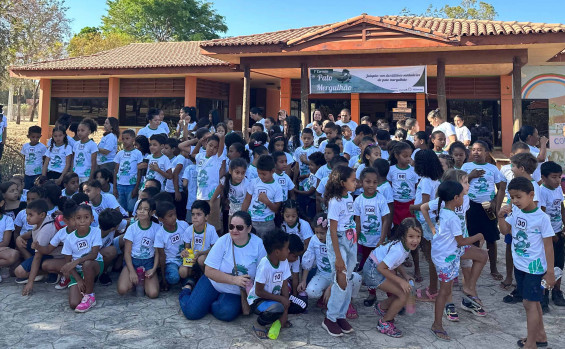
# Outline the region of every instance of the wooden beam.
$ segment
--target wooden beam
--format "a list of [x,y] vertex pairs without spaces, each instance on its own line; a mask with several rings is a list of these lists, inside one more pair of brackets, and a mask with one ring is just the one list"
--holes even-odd
[[425,130],[425,123],[426,119],[425,110],[425,93],[417,93],[416,96],[416,118],[419,125],[420,130]]
[[108,111],[107,116],[110,117],[119,118],[119,112],[120,82],[120,78],[110,77],[109,80],[108,103]]
[[445,73],[445,61],[442,57],[437,60],[437,97],[438,105],[442,119],[445,121],[447,120],[447,100],[446,96]]
[[522,125],[522,110],[521,87],[521,70],[522,64],[519,56],[515,56],[513,59],[512,85],[513,107],[513,134],[519,131]]
[[196,96],[197,86],[197,77],[193,76],[186,76],[185,79],[184,103],[185,106],[191,106],[196,107],[196,100],[197,94]]
[[308,96],[309,94],[308,65],[304,63],[301,66],[301,120],[303,129],[310,122],[309,107]]
[[501,127],[502,149],[503,153],[507,156],[510,155],[514,133],[513,130],[513,100],[512,75],[502,75],[500,78],[500,107]]
[[280,80],[280,101],[281,109],[285,110],[287,113],[287,115],[290,115],[291,102],[292,88],[291,83],[291,79],[289,78],[283,78],[281,79]]
[[41,138],[40,139],[42,143],[46,144],[49,137],[51,133],[49,128],[50,120],[50,113],[51,91],[51,79],[40,79],[39,93],[39,97],[38,122],[42,130]]
[[250,65],[244,65],[244,77],[243,96],[242,119],[242,132],[246,141],[248,138],[249,121],[250,107]]

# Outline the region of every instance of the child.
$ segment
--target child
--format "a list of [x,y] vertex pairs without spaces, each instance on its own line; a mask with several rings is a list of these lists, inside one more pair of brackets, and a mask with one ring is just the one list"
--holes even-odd
[[328,310],[321,326],[332,336],[341,336],[345,333],[351,333],[353,329],[346,319],[346,313],[351,299],[352,287],[350,280],[357,261],[357,241],[354,218],[353,199],[349,193],[354,191],[356,187],[355,173],[353,169],[343,166],[339,166],[332,170],[326,188],[325,199],[328,204],[328,218],[330,222],[327,236],[328,256],[332,269],[336,276],[331,290],[331,294],[328,304]]
[[520,153],[511,157],[511,170],[514,176],[514,178],[518,177],[522,177],[526,178],[532,182],[534,189],[534,201],[540,208],[539,201],[539,195],[540,187],[537,183],[532,177],[533,172],[536,170],[538,164],[536,158],[530,153]]
[[[555,234],[553,238],[554,260],[554,265],[563,270],[565,253],[564,248],[563,225],[565,214],[565,209],[563,205],[563,192],[561,186],[562,167],[553,161],[547,161],[541,165],[541,173],[543,184],[540,188],[539,195],[539,204],[541,208],[550,218],[551,225]],[[565,306],[565,300],[563,297],[563,293],[560,288],[561,282],[561,278],[555,282],[555,287],[551,290],[551,294],[553,302],[556,306]],[[547,308],[549,311],[549,290],[546,289],[541,303],[542,309]]]
[[139,150],[134,147],[135,137],[135,132],[130,129],[123,131],[121,136],[122,140],[123,150],[118,152],[114,159],[115,166],[113,171],[114,181],[115,185],[113,191],[114,196],[118,198],[120,206],[126,209],[129,213],[133,213],[133,208],[136,199],[141,178],[138,174],[138,166],[143,160],[143,155]]
[[441,164],[442,168],[444,172],[450,169],[453,169],[455,164],[454,160],[452,156],[448,154],[437,154],[437,156]]
[[465,126],[464,125],[464,116],[457,114],[459,115],[455,115],[454,120],[456,137],[460,143],[461,142],[464,146],[464,147],[468,147],[470,145],[471,141],[471,133],[469,129]]
[[[321,179],[316,190],[316,196],[317,212],[324,211],[322,212],[327,212],[327,206],[324,197],[325,189],[327,182],[329,178],[329,175]],[[338,166],[347,166],[348,164],[347,160],[345,157],[337,155],[331,161],[330,166],[332,169]]]
[[100,182],[101,186],[101,192],[107,194],[113,195],[113,187],[114,187],[112,183],[112,174],[108,169],[104,168],[98,168],[94,173],[94,179]]
[[0,183],[0,192],[3,196],[5,201],[4,210],[4,214],[15,220],[15,219],[19,212],[26,208],[26,203],[21,201],[20,195],[20,191],[18,189],[18,184],[10,181],[9,182]]
[[253,327],[253,330],[258,338],[266,340],[268,331],[266,327],[276,321],[280,321],[281,327],[286,328],[292,326],[287,321],[288,315],[288,311],[290,304],[287,280],[291,275],[289,265],[287,258],[289,253],[288,242],[289,236],[278,229],[271,232],[264,237],[264,244],[268,255],[262,258],[257,267],[255,280],[247,299],[254,314],[259,315]]
[[[490,157],[490,148],[485,141],[478,140],[472,145],[471,152],[472,162],[465,163],[461,169],[468,173],[470,206],[467,215],[468,230],[471,237],[481,232],[486,241],[489,256],[491,275],[496,281],[501,281],[504,277],[498,272],[496,263],[497,257],[496,241],[500,239],[500,233],[497,226],[496,220],[491,220],[483,207],[483,203],[490,202],[490,209],[496,213],[501,205],[504,198],[504,194],[506,186],[504,178],[498,169],[493,165],[487,162],[487,158]],[[495,185],[498,190],[495,192]]]
[[148,124],[144,127],[139,130],[137,134],[139,136],[144,136],[149,140],[153,135],[160,134],[167,136],[168,134],[167,129],[160,127],[162,121],[159,115],[161,110],[154,108],[150,108],[147,113],[146,118]]
[[346,142],[350,142],[352,139],[352,135],[353,131],[351,129],[348,125],[341,125],[342,134],[343,138]]
[[406,304],[411,291],[411,287],[408,281],[414,279],[405,272],[402,264],[407,257],[410,251],[414,251],[418,246],[421,240],[422,232],[421,226],[417,220],[413,218],[406,218],[396,229],[388,242],[379,246],[372,251],[363,268],[363,279],[366,285],[373,288],[378,288],[390,295],[385,301],[380,302],[375,305],[375,312],[381,317],[378,321],[377,326],[377,330],[382,333],[394,338],[400,338],[404,334],[394,325],[394,318]]
[[[26,210],[24,209],[19,212],[14,220],[14,226],[15,228],[13,234],[13,242],[16,242],[18,237],[21,235],[28,234],[25,236],[31,236],[31,231],[33,230],[34,226],[27,223],[27,217]],[[42,187],[34,186],[28,191],[27,200],[27,205],[36,200],[41,198],[41,196],[44,196]],[[23,259],[27,259],[31,256],[30,252],[24,248],[19,251]],[[13,245],[17,248],[17,244]],[[4,210],[4,207],[1,208]]]
[[70,169],[72,162],[72,148],[68,143],[66,131],[63,127],[58,127],[53,129],[51,143],[45,154],[45,160],[43,166],[42,174],[55,181],[56,185],[60,185],[64,177]]
[[295,161],[293,156],[288,150],[287,139],[281,134],[277,134],[272,136],[268,148],[268,152],[272,154],[276,151],[280,151],[285,153],[287,160],[287,164],[289,167],[289,169],[285,172],[290,173],[290,167]]
[[390,161],[391,167],[387,176],[387,179],[391,184],[393,191],[394,202],[393,219],[393,224],[398,225],[406,218],[413,216],[410,212],[410,206],[414,204],[416,185],[419,179],[412,166],[410,166],[412,150],[408,144],[403,142],[399,142],[392,147]]
[[[187,198],[186,207],[187,211],[191,209],[193,203],[196,199],[197,189],[197,180],[198,172],[197,167],[194,163],[189,163],[186,167],[183,173],[182,178],[183,186],[187,193]],[[187,214],[186,219],[187,223],[191,223],[191,215]]]
[[114,159],[116,155],[118,144],[118,140],[120,135],[119,124],[118,119],[114,117],[107,117],[103,125],[104,133],[98,145],[98,150],[97,163],[100,168],[104,168],[111,173],[113,173],[114,167]]
[[405,120],[405,125],[407,132],[406,140],[408,140],[414,143],[415,139],[416,133],[420,131],[419,126],[417,119],[413,118],[409,118]]
[[300,204],[301,210],[305,216],[311,218],[316,214],[316,204],[315,193],[319,180],[315,174],[325,163],[324,156],[319,152],[314,152],[308,156],[308,166],[310,170],[310,174],[309,177],[299,183],[299,189],[295,191],[297,199]]
[[261,155],[268,155],[268,152],[266,147],[262,146],[258,146],[252,149],[252,162],[248,168],[246,173],[246,177],[248,180],[252,180],[258,177],[257,168],[257,163]]
[[241,209],[249,212],[252,218],[253,224],[258,236],[261,237],[275,228],[274,220],[275,212],[279,211],[283,196],[281,187],[273,178],[275,164],[273,158],[268,155],[261,155],[258,160],[257,165],[258,177],[251,181],[248,187],[246,196]]
[[39,142],[42,131],[41,127],[37,126],[31,126],[28,130],[28,137],[30,141],[22,146],[21,153],[25,158],[25,166],[24,189],[29,189],[33,186],[35,179],[41,175],[43,164],[43,158],[47,150],[46,146]]
[[432,247],[431,256],[436,268],[438,278],[440,282],[440,287],[438,295],[435,301],[434,320],[431,329],[436,338],[447,341],[451,340],[447,333],[443,328],[442,322],[442,318],[447,301],[451,296],[453,280],[458,276],[460,264],[460,258],[464,251],[463,246],[472,244],[478,242],[480,246],[483,241],[483,235],[479,233],[471,237],[464,238],[459,217],[455,213],[456,208],[463,205],[464,197],[464,192],[463,187],[460,183],[452,181],[441,182],[438,188],[437,195],[439,199],[438,204],[438,208],[445,202],[445,207],[441,209],[436,220],[439,225],[436,233],[432,239]]
[[185,205],[186,207],[186,193],[180,184],[182,183],[182,176],[184,169],[188,164],[190,160],[185,157],[186,151],[181,152],[178,147],[179,141],[174,138],[168,138],[163,149],[163,154],[169,158],[171,165],[172,179],[166,179],[165,192],[169,193],[174,201],[174,203],[177,208],[177,216],[180,220],[184,220],[186,217]]
[[426,133],[423,131],[419,131],[415,133],[413,143],[415,147],[415,149],[412,154],[412,159],[414,159],[417,152],[423,149],[429,149],[428,141],[428,137]]
[[74,144],[73,151],[74,155],[73,162],[73,172],[77,173],[79,177],[79,184],[93,178],[93,172],[96,170],[98,146],[93,140],[89,138],[91,134],[97,131],[97,125],[95,121],[91,119],[85,118],[78,124],[77,135],[80,140]]
[[276,151],[271,154],[275,162],[275,173],[274,177],[281,187],[283,192],[283,202],[287,201],[291,196],[294,197],[294,191],[295,187],[293,182],[286,172],[288,168],[287,159],[286,154],[281,151]]
[[433,151],[437,154],[435,155],[444,154],[448,154],[448,152],[444,150],[445,145],[446,143],[446,139],[445,134],[441,131],[436,131],[432,133],[431,138],[431,142],[433,147]]
[[467,162],[468,155],[466,146],[461,142],[460,141],[456,141],[451,143],[448,154],[453,158],[454,162],[454,168],[457,169],[461,169],[462,165]]
[[211,200],[213,202],[219,199],[222,206],[222,211],[228,211],[228,217],[230,218],[236,212],[240,210],[247,193],[247,188],[250,182],[244,177],[247,169],[247,162],[243,159],[237,158],[230,162],[228,173],[220,179],[220,183],[215,190]]
[[70,308],[80,313],[84,313],[96,305],[96,301],[94,291],[94,286],[95,278],[103,272],[104,268],[104,264],[102,256],[99,252],[102,242],[100,229],[91,226],[93,219],[92,208],[86,204],[79,205],[74,214],[74,219],[76,230],[72,233],[67,235],[64,242],[62,253],[65,257],[66,264],[61,268],[61,272],[65,277],[70,278],[69,302]]
[[366,168],[371,167],[375,160],[380,159],[381,155],[381,149],[376,145],[370,145],[364,148],[360,159],[361,163],[357,162],[357,166],[349,166],[356,169],[357,188],[354,194],[356,196],[361,195],[363,192],[361,177],[361,172]]
[[65,175],[62,182],[63,188],[61,192],[61,196],[69,198],[73,196],[74,194],[78,193],[79,179],[79,175],[73,172]]
[[315,174],[318,179],[321,180],[329,176],[331,170],[330,163],[333,158],[340,155],[340,151],[339,146],[333,143],[329,143],[331,144],[327,144],[323,152],[324,159],[326,162],[326,166],[321,166]]
[[[10,267],[19,261],[20,257],[20,253],[16,250],[9,247],[10,243],[12,239],[12,233],[15,229],[14,222],[11,217],[9,217],[3,214],[3,209],[5,202],[3,197],[0,193],[0,268],[6,267]],[[0,282],[2,282],[2,278],[0,275]]]
[[297,184],[308,178],[310,173],[308,165],[308,157],[313,153],[319,150],[313,146],[313,134],[311,129],[304,129],[301,137],[303,146],[297,149],[294,154],[294,158],[296,162],[295,169],[295,181]]
[[127,212],[121,207],[114,196],[106,193],[102,193],[101,189],[101,185],[98,180],[94,179],[87,182],[84,193],[88,195],[90,203],[95,213],[98,215],[106,208],[110,208],[122,213],[123,215],[127,216]]
[[525,178],[515,178],[507,185],[512,199],[513,209],[508,204],[502,208],[498,215],[498,220],[502,234],[512,234],[512,252],[518,295],[522,296],[527,320],[527,337],[518,341],[518,347],[535,348],[541,346],[547,346],[547,336],[544,328],[542,312],[540,303],[543,297],[543,291],[540,285],[543,279],[550,290],[555,283],[553,239],[554,233],[549,216],[539,209],[533,200],[534,192],[532,182]]
[[320,139],[322,138],[326,138],[326,134],[323,132],[322,127],[322,121],[318,120],[314,120],[312,123],[312,127],[314,140],[314,146],[318,147],[321,143]]
[[381,149],[381,158],[385,160],[389,160],[388,144],[390,141],[390,133],[387,131],[380,129],[376,132],[376,139],[378,144]]
[[328,122],[326,125],[325,134],[326,132],[327,139],[321,142],[319,148],[318,146],[318,151],[323,152],[326,146],[329,142],[334,140],[337,139],[341,139],[342,134],[340,126],[335,124],[332,122]]
[[288,200],[282,203],[282,210],[283,222],[281,226],[281,229],[288,234],[293,234],[298,236],[304,244],[307,250],[308,245],[313,234],[312,230],[309,224],[304,219],[299,218],[298,211],[298,205],[296,201],[292,200]]
[[[197,200],[209,200],[212,198],[215,188],[219,185],[220,171],[222,164],[222,155],[224,148],[224,137],[209,134],[201,139],[191,154],[196,157],[196,164],[198,173],[197,178]],[[197,154],[205,141],[206,143],[206,150],[204,154]]]
[[122,214],[114,209],[106,208],[100,214],[98,218],[99,222],[99,227],[101,231],[102,244],[100,248],[100,253],[102,256],[105,267],[101,270],[101,274],[99,278],[100,285],[106,286],[111,285],[112,281],[108,273],[108,269],[112,265],[118,254],[118,252],[114,245],[114,240],[118,232],[118,230],[123,220]]
[[[385,239],[389,236],[392,217],[385,199],[382,195],[377,193],[378,173],[373,167],[367,167],[361,171],[360,178],[364,192],[356,198],[353,204],[357,234],[362,256],[358,269],[362,269],[368,256],[375,247],[384,243]],[[376,297],[376,293],[374,288],[369,288],[369,296],[364,304],[372,305]]]
[[147,180],[151,179],[155,179],[160,182],[161,186],[164,187],[164,183],[166,179],[171,179],[172,177],[171,164],[169,159],[161,153],[167,138],[161,134],[155,134],[150,137],[150,152],[152,153],[145,158],[149,162],[143,162],[138,164],[138,169],[147,169],[144,181],[144,187]]
[[303,306],[298,306],[293,301],[289,311],[290,314],[295,314],[302,313],[307,307],[307,295],[299,295],[298,291],[300,267],[300,259],[305,251],[305,243],[299,235],[291,233],[289,236],[289,253],[287,259],[291,272],[291,277],[288,279],[289,283],[288,285],[290,294],[296,297],[301,297],[306,304]]
[[161,202],[157,207],[156,214],[163,226],[159,229],[155,235],[155,239],[154,246],[160,257],[159,261],[162,279],[161,290],[166,291],[169,285],[174,285],[180,282],[180,268],[182,268],[182,262],[181,253],[184,249],[184,243],[186,236],[188,225],[186,222],[178,220],[177,218],[175,205],[169,202]]
[[[192,225],[187,228],[184,237],[184,247],[193,249],[195,258],[195,262],[193,267],[180,266],[179,273],[181,278],[192,276],[192,280],[188,283],[194,288],[195,283],[200,276],[204,273],[204,263],[211,248],[218,240],[218,236],[215,227],[208,223],[208,218],[210,214],[210,206],[205,200],[196,200],[193,204],[191,209],[192,221]],[[181,257],[188,257],[188,252],[184,249],[181,253]]]
[[128,293],[138,282],[137,268],[143,268],[145,273],[145,279],[144,283],[145,293],[149,298],[154,298],[158,297],[159,291],[159,284],[156,272],[159,262],[159,253],[155,252],[154,244],[155,236],[161,227],[158,223],[153,222],[151,217],[153,216],[155,209],[155,205],[152,200],[142,199],[137,208],[136,214],[138,221],[128,227],[124,236],[124,267],[120,274],[118,282],[118,293],[121,295]]
[[[365,150],[368,146],[374,146],[378,147],[378,146],[375,142],[374,138],[370,137],[364,137],[360,143],[359,145],[360,151],[360,153],[356,156],[349,159],[349,166],[355,169],[357,169],[363,162],[363,154]],[[380,147],[379,149],[379,158],[380,156]]]

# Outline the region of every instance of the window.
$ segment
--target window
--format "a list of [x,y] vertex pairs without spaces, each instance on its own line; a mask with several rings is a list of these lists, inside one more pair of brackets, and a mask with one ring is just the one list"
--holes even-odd
[[228,105],[227,101],[205,98],[196,98],[197,117],[198,119],[203,118],[207,118],[212,110],[217,110],[218,112],[220,122],[225,122],[228,118]]
[[530,125],[536,128],[540,136],[544,136],[548,137],[549,129],[549,104],[547,99],[529,99],[527,100],[522,100],[522,125]]
[[180,109],[184,106],[184,98],[179,97],[171,98],[150,98],[120,97],[119,120],[121,126],[138,126],[142,127],[147,124],[146,117],[149,108],[157,108],[163,110],[165,116],[164,121],[171,125],[171,124],[176,125],[178,121]]
[[79,121],[85,118],[91,118],[97,121],[99,125],[103,125],[108,113],[108,101],[106,97],[102,98],[51,98],[50,123],[52,126],[59,116],[64,113],[69,114],[72,116],[73,121]]
[[453,118],[457,115],[463,116],[465,121],[464,124],[471,130],[472,142],[479,138],[488,138],[494,146],[500,147],[502,144],[501,125],[500,110],[500,100],[447,100],[448,110],[447,122],[453,123]]

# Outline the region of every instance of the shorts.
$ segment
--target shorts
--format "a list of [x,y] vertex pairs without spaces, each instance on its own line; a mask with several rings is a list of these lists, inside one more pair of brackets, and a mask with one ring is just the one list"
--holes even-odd
[[412,200],[408,202],[402,202],[394,201],[393,205],[394,209],[393,216],[393,224],[396,225],[400,225],[400,224],[404,219],[409,217],[413,217],[412,213],[410,211],[409,207],[414,204],[414,200]]
[[[70,278],[70,282],[68,286],[69,287],[73,286],[77,284],[77,282],[73,275],[71,273]],[[98,276],[100,276],[104,271],[104,262],[102,261],[97,261],[99,265],[100,269]],[[77,271],[81,277],[82,278],[84,278],[84,275],[82,270],[77,270]]]
[[[32,263],[34,258],[34,256],[31,257],[23,261],[20,265],[25,271],[29,273],[31,270]],[[43,255],[41,260],[41,264],[46,260],[52,259],[54,257],[51,255]]]
[[[415,216],[420,223],[422,227],[423,233],[423,238],[427,240],[427,241],[431,241],[433,237],[433,235],[432,231],[427,223],[424,218],[422,213],[420,212],[416,212]],[[434,222],[432,219],[432,223]]]
[[512,234],[505,234],[504,238],[504,242],[507,244],[511,244],[512,242]]
[[363,278],[363,283],[370,288],[378,288],[386,279],[377,269],[377,264],[374,259],[372,253],[367,259],[363,268],[362,272]]
[[[152,269],[154,265],[154,257],[149,258],[145,259],[140,259],[132,257],[131,258],[134,269],[136,269],[139,267],[144,267],[145,271]],[[126,266],[125,260],[124,258],[123,266]]]
[[469,235],[472,236],[482,233],[484,237],[485,241],[491,243],[500,240],[500,232],[497,225],[497,220],[491,220],[487,215],[481,204],[470,200],[470,206],[466,214],[466,218],[468,229]]
[[554,254],[554,266],[558,267],[561,269],[565,268],[564,267],[565,261],[565,250],[563,232],[559,232],[555,234],[558,238],[558,242],[553,242]]
[[543,276],[542,274],[530,274],[520,270],[514,267],[514,273],[517,287],[516,288],[517,294],[522,296],[523,299],[534,302],[541,302],[543,294],[543,288],[541,287],[541,283]]
[[448,263],[443,263],[440,265],[434,263],[438,277],[439,281],[444,282],[448,282],[452,281],[459,276],[460,262],[460,257],[458,254],[455,259]]

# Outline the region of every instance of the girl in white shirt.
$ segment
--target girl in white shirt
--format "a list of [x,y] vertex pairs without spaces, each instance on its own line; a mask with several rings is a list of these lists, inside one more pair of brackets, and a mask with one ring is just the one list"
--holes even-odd
[[116,155],[117,151],[118,143],[118,139],[120,134],[119,125],[118,119],[113,117],[109,117],[105,120],[104,127],[104,134],[98,145],[97,165],[101,168],[105,168],[112,173],[113,173],[115,165],[114,164],[114,159]]
[[97,131],[97,123],[91,119],[83,119],[78,126],[77,131],[77,135],[80,140],[74,144],[73,151],[74,155],[73,162],[73,172],[77,173],[79,177],[79,182],[81,183],[93,178],[93,173],[97,165],[97,159],[98,147],[94,141],[88,137]]

